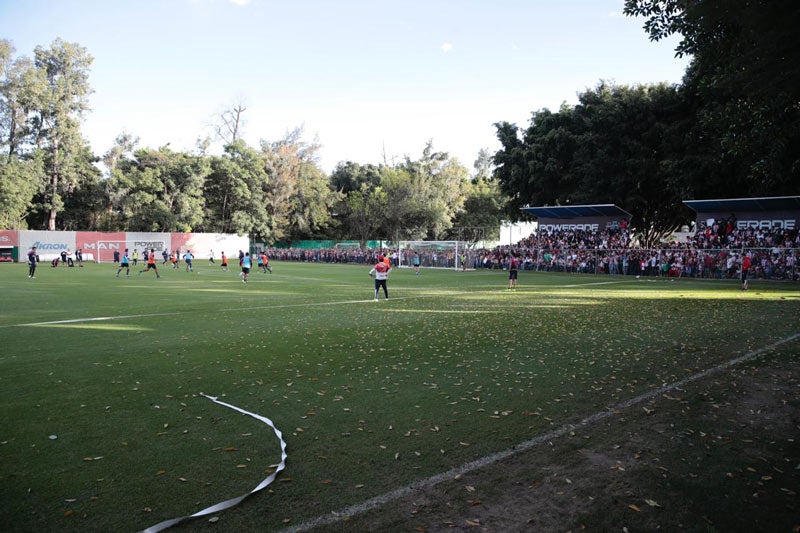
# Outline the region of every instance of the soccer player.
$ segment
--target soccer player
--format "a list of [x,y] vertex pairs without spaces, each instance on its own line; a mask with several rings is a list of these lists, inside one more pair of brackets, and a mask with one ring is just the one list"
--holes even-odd
[[194,257],[190,250],[186,250],[188,251],[184,254],[184,258],[186,265],[186,272],[193,271],[192,261]]
[[170,259],[172,264],[172,268],[174,269],[178,269],[179,267],[179,260],[178,262],[179,253],[177,249],[170,254]]
[[209,259],[209,264],[211,265],[215,264],[214,258],[214,254],[213,250],[214,249],[210,250]]
[[221,253],[221,267],[223,271],[227,272],[228,270],[228,266],[227,257],[224,251],[222,252]]
[[415,251],[414,254],[413,260],[413,264],[415,272],[415,275],[419,275],[420,271],[420,258],[418,252]]
[[252,264],[251,256],[250,256],[249,252],[246,252],[241,261],[241,267],[242,271],[240,275],[243,283],[247,283],[248,278]]
[[39,259],[37,252],[37,248],[34,246],[27,254],[29,269],[29,278],[34,280],[35,276],[35,272]]
[[156,260],[155,255],[154,249],[151,249],[149,254],[147,254],[147,263],[145,269],[139,271],[139,275],[144,272],[146,272],[152,269],[156,274],[157,278],[161,278],[157,270]]
[[119,277],[122,269],[126,269],[126,276],[129,276],[130,270],[128,251],[127,247],[123,253],[121,259],[120,265],[117,272],[116,277]]
[[376,265],[370,270],[369,275],[375,279],[374,296],[374,300],[378,301],[379,290],[382,286],[386,301],[389,300],[387,284],[388,275],[391,267],[384,260],[384,256],[379,256]]
[[270,274],[272,273],[272,269],[269,265],[269,258],[266,252],[267,251],[262,251],[261,258],[263,272],[266,273],[268,270]]

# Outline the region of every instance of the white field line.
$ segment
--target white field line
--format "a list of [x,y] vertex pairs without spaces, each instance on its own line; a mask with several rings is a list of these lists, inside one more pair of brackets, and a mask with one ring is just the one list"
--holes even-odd
[[[101,317],[92,317],[54,321],[16,324],[0,325],[0,329],[15,327],[26,327],[82,323],[87,322],[120,320],[136,318],[146,318],[164,316],[177,316],[186,314],[206,311],[206,309],[195,311],[184,311],[180,312],[125,315]],[[304,307],[312,307],[346,305],[361,303],[372,303],[374,298],[360,300],[352,300],[325,302],[311,302],[292,304],[256,306],[247,308],[252,310],[269,309],[280,309]],[[450,295],[461,295],[495,293],[505,293],[504,289],[484,291],[453,291],[446,293]],[[419,295],[390,298],[390,301],[395,301],[439,297],[442,293],[427,295]],[[570,285],[556,286],[550,287],[555,289],[562,288],[572,288],[587,285],[595,285],[617,283],[623,283],[624,282],[604,282]],[[241,308],[228,308],[226,309],[218,309],[217,312],[239,312]]]
[[557,429],[518,444],[513,447],[467,463],[431,477],[419,480],[405,486],[355,505],[324,515],[285,529],[280,533],[293,533],[307,531],[320,526],[332,524],[353,516],[375,509],[421,490],[430,488],[444,481],[455,479],[459,476],[493,464],[549,441],[560,437],[574,430],[585,427],[610,417],[614,414],[635,405],[652,399],[678,388],[711,375],[719,373],[728,368],[751,360],[782,345],[800,339],[800,332],[758,349],[748,352],[743,355],[673,383],[668,384],[618,404],[589,416],[574,424],[567,424]]

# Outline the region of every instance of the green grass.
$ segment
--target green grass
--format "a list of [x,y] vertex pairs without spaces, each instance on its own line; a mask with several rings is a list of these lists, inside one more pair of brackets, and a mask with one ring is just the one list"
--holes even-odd
[[[41,267],[32,281],[23,265],[0,265],[0,520],[9,531],[133,531],[251,491],[281,458],[277,440],[266,425],[198,396],[202,392],[273,420],[288,442],[288,466],[272,486],[225,513],[216,525],[197,520],[176,530],[271,531],[334,511],[500,450],[799,332],[800,294],[796,284],[751,283],[751,291],[739,292],[737,282],[639,280],[617,277],[521,273],[519,290],[506,292],[503,272],[394,271],[389,282],[391,300],[374,302],[366,266],[275,263],[274,274],[253,273],[247,286],[236,275],[199,263],[196,274],[164,269],[160,281],[151,274],[116,279],[114,266],[89,264],[84,268]],[[123,316],[119,319],[40,324],[36,323]]]

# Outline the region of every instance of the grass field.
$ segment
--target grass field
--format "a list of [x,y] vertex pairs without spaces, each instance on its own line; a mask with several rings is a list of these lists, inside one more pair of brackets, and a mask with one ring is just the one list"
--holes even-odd
[[[505,291],[506,273],[395,270],[389,278],[390,300],[374,302],[367,266],[274,263],[274,274],[253,273],[245,286],[234,271],[226,273],[199,261],[194,274],[165,268],[159,281],[151,273],[118,278],[111,264],[53,269],[43,264],[32,281],[24,265],[0,265],[0,520],[7,531],[136,531],[251,491],[281,460],[278,439],[266,425],[200,397],[202,392],[272,420],[287,441],[288,464],[275,483],[209,523],[204,517],[174,530],[275,531],[302,523],[497,452],[792,336],[800,332],[800,292],[796,284],[754,283],[743,293],[736,282],[674,281],[598,276],[521,273],[518,291]],[[773,361],[798,361],[800,340],[793,340],[772,355]]]

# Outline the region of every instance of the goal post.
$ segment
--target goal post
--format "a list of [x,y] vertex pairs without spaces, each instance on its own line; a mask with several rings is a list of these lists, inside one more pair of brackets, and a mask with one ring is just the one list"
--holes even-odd
[[400,267],[413,267],[415,254],[419,256],[420,266],[424,268],[444,268],[458,270],[464,269],[469,263],[471,255],[466,241],[399,241],[398,260]]

